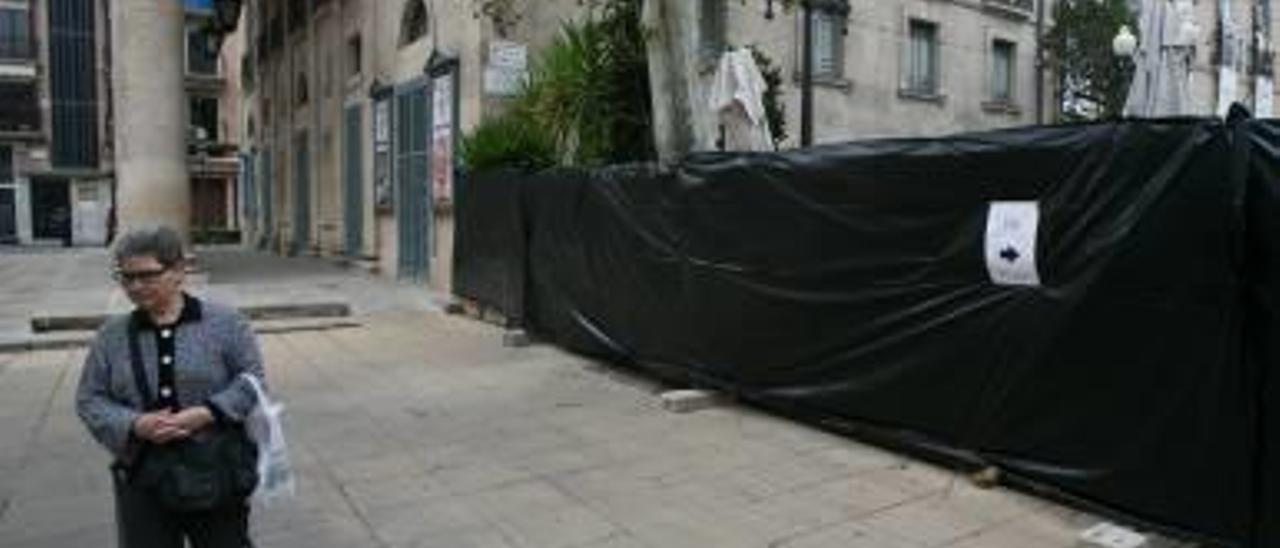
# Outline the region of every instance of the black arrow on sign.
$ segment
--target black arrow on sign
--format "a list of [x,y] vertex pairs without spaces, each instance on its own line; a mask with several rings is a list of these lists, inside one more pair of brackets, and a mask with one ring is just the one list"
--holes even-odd
[[1021,256],[1017,249],[1012,246],[1008,246],[1000,251],[999,256],[1003,259],[1010,263],[1016,262]]

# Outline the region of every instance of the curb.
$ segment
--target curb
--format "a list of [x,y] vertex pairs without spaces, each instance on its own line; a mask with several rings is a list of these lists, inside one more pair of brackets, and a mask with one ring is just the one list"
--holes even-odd
[[[76,335],[44,338],[34,337],[18,340],[0,341],[0,354],[22,353],[36,351],[73,349],[87,347],[93,340],[94,332],[83,332]],[[365,326],[362,322],[351,319],[336,320],[291,322],[269,321],[252,324],[256,334],[261,335],[333,330],[359,328]]]
[[[340,302],[311,303],[278,305],[253,305],[236,308],[250,320],[267,320],[350,317],[352,313],[349,304]],[[111,314],[98,313],[92,314],[57,316],[33,316],[30,320],[30,327],[33,333],[45,333],[63,331],[95,331]]]

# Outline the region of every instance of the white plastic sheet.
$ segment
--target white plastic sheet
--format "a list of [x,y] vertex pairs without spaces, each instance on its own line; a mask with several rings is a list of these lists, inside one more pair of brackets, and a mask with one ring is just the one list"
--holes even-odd
[[281,402],[271,400],[257,378],[250,374],[242,374],[252,386],[256,394],[258,402],[247,418],[245,424],[248,435],[256,443],[258,450],[258,471],[259,481],[253,495],[254,500],[265,503],[269,503],[281,499],[294,497],[295,491],[295,483],[289,458],[282,422],[284,406]]
[[725,150],[771,151],[775,148],[763,101],[767,86],[749,49],[740,48],[725,53],[721,58],[710,93],[709,101],[711,109],[717,113],[724,130]]

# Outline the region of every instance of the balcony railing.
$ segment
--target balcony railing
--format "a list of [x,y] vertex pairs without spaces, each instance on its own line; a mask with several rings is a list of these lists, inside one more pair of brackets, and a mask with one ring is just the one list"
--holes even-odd
[[1007,13],[1020,16],[1030,16],[1035,8],[1035,0],[983,0],[983,5],[988,8]]
[[17,37],[0,34],[0,62],[29,62],[35,60],[35,49],[30,40]]

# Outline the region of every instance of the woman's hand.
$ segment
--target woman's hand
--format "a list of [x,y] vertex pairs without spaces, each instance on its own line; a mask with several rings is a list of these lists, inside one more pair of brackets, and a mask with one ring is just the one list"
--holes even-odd
[[176,440],[185,438],[213,423],[215,419],[211,411],[206,406],[198,406],[188,408],[176,413],[168,410],[163,410],[146,413],[141,415],[135,420],[133,427],[135,434],[142,439],[159,444],[164,444]]
[[194,433],[210,425],[215,421],[215,417],[209,408],[205,406],[195,406],[184,409],[176,414],[170,414],[171,421],[176,425],[189,433]]
[[174,420],[177,415],[167,410],[162,410],[142,414],[133,422],[133,431],[139,438],[159,444],[164,444],[179,439],[188,437],[192,431]]

